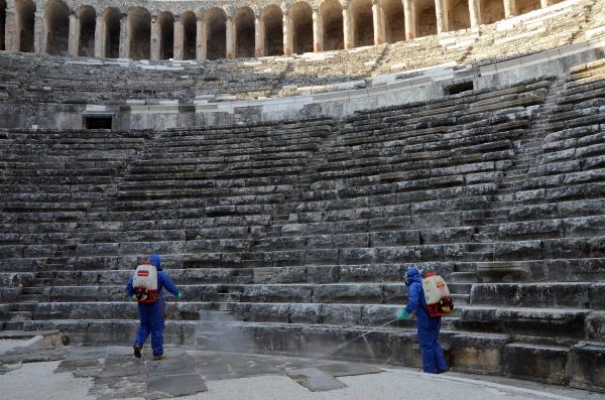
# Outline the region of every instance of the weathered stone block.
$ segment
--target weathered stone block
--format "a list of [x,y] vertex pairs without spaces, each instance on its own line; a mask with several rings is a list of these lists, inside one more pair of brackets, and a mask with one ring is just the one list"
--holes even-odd
[[307,278],[307,270],[302,267],[287,267],[279,268],[267,267],[265,268],[255,268],[252,270],[254,283],[258,284],[281,283],[297,283],[306,282]]
[[425,230],[420,231],[421,242],[424,244],[458,242],[466,242],[470,240],[474,232],[474,227],[460,227],[458,228],[448,228]]
[[318,265],[325,264],[338,264],[340,260],[340,251],[337,249],[319,249],[317,250],[307,250],[305,254],[305,259],[306,263]]
[[469,373],[494,374],[501,374],[503,369],[502,362],[504,358],[504,348],[508,340],[508,335],[486,334],[477,334],[453,335],[449,340],[449,345],[450,367],[457,371]]
[[269,285],[261,284],[257,284],[253,285],[244,285],[241,296],[241,301],[252,302],[301,302],[305,303],[311,301],[311,297],[314,292],[312,285],[283,285],[273,284]]
[[[28,245],[22,249],[22,253],[23,257],[28,258],[53,257],[57,250],[57,246],[51,245]],[[15,255],[17,254],[12,253]],[[9,256],[10,258],[10,253]]]
[[304,325],[294,325],[289,324],[286,326],[272,325],[262,326],[264,325],[244,326],[241,327],[242,338],[241,343],[246,345],[247,351],[253,351],[286,352],[290,354],[299,354],[305,344]]
[[338,248],[343,247],[368,247],[370,244],[369,234],[365,233],[356,233],[352,234],[338,234],[333,236],[333,246]]
[[583,238],[579,239],[563,239],[559,240],[555,239],[542,241],[543,247],[542,251],[545,258],[579,258],[588,257],[590,253],[590,244]]
[[320,317],[322,305],[320,304],[291,304],[289,310],[289,322],[293,323],[297,323],[316,324],[320,322]]
[[405,270],[403,266],[399,264],[363,264],[361,265],[346,265],[340,266],[339,270],[340,282],[374,282],[378,281],[385,282],[401,282],[404,280]]
[[494,261],[517,260],[529,260],[542,259],[542,242],[538,240],[536,241],[522,241],[514,242],[496,243],[494,247]]
[[274,304],[254,303],[250,305],[248,315],[249,321],[270,322],[280,322],[287,323],[288,321],[290,304]]
[[332,284],[330,285],[318,285],[313,288],[312,297],[312,301],[320,303],[383,303],[383,297],[382,288],[377,284]]
[[498,233],[499,238],[504,239],[527,239],[538,238],[559,237],[563,235],[563,222],[560,220],[548,220],[544,221],[534,221],[510,223],[502,224],[499,226]]
[[372,246],[394,246],[399,245],[403,246],[410,245],[415,245],[420,244],[420,237],[418,231],[409,231],[389,231],[373,233],[369,235],[369,240],[368,245],[371,243]]
[[[605,312],[601,311],[592,311],[587,315],[586,320],[586,324],[585,328],[586,332],[586,337],[588,340],[605,342]],[[604,289],[600,286],[601,291]],[[603,301],[601,296],[600,302]],[[597,308],[596,306],[593,308]]]
[[340,277],[339,273],[340,269],[336,266],[310,266],[312,265],[306,267],[307,273],[307,282],[312,283],[329,283],[338,282]]
[[572,347],[571,358],[571,364],[572,368],[570,386],[582,389],[605,393],[605,345],[601,342],[581,342]]
[[322,323],[338,325],[359,325],[361,320],[363,305],[332,304],[324,304],[321,310],[320,319]]
[[557,346],[548,346],[533,344],[512,343],[505,346],[504,359],[504,373],[515,378],[530,379],[551,384],[566,385],[569,381],[569,377],[566,372],[568,359],[569,348]]

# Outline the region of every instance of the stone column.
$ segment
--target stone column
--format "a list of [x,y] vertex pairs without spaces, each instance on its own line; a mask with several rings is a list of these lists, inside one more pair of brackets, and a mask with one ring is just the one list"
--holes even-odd
[[288,13],[283,13],[283,51],[285,56],[288,56],[292,54],[293,46],[293,39],[291,31],[291,20]]
[[183,60],[184,56],[184,48],[183,50],[184,42],[184,29],[183,24],[180,17],[175,17],[174,26],[174,41],[173,60]]
[[120,35],[119,54],[119,58],[130,58],[130,44],[131,34],[128,28],[128,15],[122,15],[120,22]]
[[444,0],[434,0],[435,2],[435,9],[437,29],[437,34],[448,31],[447,30],[447,21],[445,16],[444,7]]
[[205,22],[202,16],[197,19],[196,24],[196,59],[199,61],[205,60],[207,57],[207,42],[206,44],[207,39],[206,28]]
[[265,51],[264,34],[264,28],[261,16],[255,16],[255,57],[262,57]]
[[160,52],[162,44],[160,34],[160,19],[156,16],[152,16],[151,19],[150,52],[151,52],[150,57],[151,60],[160,60]]
[[105,55],[106,43],[106,28],[105,19],[101,16],[96,17],[95,34],[95,47],[94,54],[95,58],[105,58],[106,54]]
[[511,17],[517,15],[516,2],[515,0],[503,0],[504,2],[504,8],[505,18]]
[[78,55],[80,36],[80,22],[77,16],[73,14],[69,14],[69,23],[68,46],[68,52],[69,56],[73,57],[77,57]]
[[226,22],[226,59],[235,59],[235,41],[234,26],[234,22],[232,16],[228,16]]
[[478,1],[480,0],[468,0],[468,4],[470,17],[470,23],[471,27],[475,27],[481,23],[481,21],[479,13],[479,8]]
[[7,9],[6,13],[5,22],[5,49],[8,51],[19,51],[20,40],[19,35],[15,34],[20,30],[17,25],[17,19],[15,16],[15,14]]
[[323,51],[323,34],[321,14],[319,13],[319,9],[315,8],[314,7],[312,16],[313,24],[313,31],[314,41],[313,48],[314,52],[319,52]]
[[405,36],[406,40],[411,40],[415,38],[415,20],[413,10],[412,0],[403,0],[404,22]]
[[381,9],[378,0],[373,0],[372,5],[373,22],[374,40],[374,45],[379,45],[384,43],[384,28],[382,22],[381,13]]
[[343,30],[344,48],[349,49],[354,48],[352,26],[351,22],[350,3],[346,0],[343,4]]
[[35,53],[43,54],[47,52],[48,30],[47,24],[42,12],[35,12],[34,33],[34,49]]

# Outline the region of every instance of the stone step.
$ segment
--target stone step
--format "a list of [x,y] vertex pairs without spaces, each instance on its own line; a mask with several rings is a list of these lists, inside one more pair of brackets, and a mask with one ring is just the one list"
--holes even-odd
[[506,345],[504,349],[504,355],[507,359],[518,360],[516,363],[506,363],[505,370],[507,374],[513,377],[522,379],[528,376],[532,376],[542,381],[550,384],[563,385],[567,384],[570,377],[566,376],[565,369],[568,364],[568,358],[572,352],[570,346],[546,345],[542,344],[513,342]]
[[605,284],[596,282],[537,282],[533,283],[478,283],[472,286],[470,303],[476,305],[508,307],[534,307],[538,306],[546,308],[576,307],[580,306],[587,309],[600,310],[605,309]]
[[543,338],[552,342],[557,341],[561,343],[567,342],[571,343],[583,340],[589,337],[598,339],[599,334],[590,327],[594,324],[601,324],[605,319],[605,314],[588,309],[568,308],[542,308],[471,305],[460,310],[460,318],[455,323],[455,328],[464,330],[475,329],[486,332],[513,333],[517,335],[526,335]]
[[[407,298],[407,288],[404,282],[362,282],[360,283],[341,283],[321,284],[317,283],[275,284],[206,284],[202,285],[178,284],[179,289],[188,301],[217,302],[263,302],[267,303],[284,302],[309,303],[355,303],[390,304],[405,303]],[[41,302],[108,302],[129,300],[123,285],[84,286],[80,285],[61,286],[55,285],[47,287],[44,294],[21,295],[20,301],[32,303]],[[469,295],[470,283],[477,281],[473,273],[465,273],[455,272],[447,277],[453,294]],[[170,295],[166,294],[166,299],[172,299]]]
[[10,307],[12,311],[31,312],[33,311],[35,307],[35,303],[30,303],[20,302],[18,303],[12,303],[11,302]]
[[19,298],[18,300],[26,304],[34,304],[40,302],[48,301],[50,300],[50,296],[49,295],[41,294],[22,294]]
[[18,322],[32,320],[33,316],[33,311],[9,311],[9,320]]
[[473,283],[478,282],[476,274],[476,272],[453,272],[449,275],[448,280],[448,285],[452,283]]

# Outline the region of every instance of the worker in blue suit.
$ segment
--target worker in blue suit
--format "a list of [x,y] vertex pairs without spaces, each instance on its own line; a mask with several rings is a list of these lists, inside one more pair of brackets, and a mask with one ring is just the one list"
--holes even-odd
[[[166,358],[163,350],[164,316],[164,302],[161,289],[165,288],[179,300],[182,300],[182,295],[168,275],[161,269],[161,259],[159,255],[155,253],[150,256],[149,262],[156,267],[158,283],[157,290],[159,295],[157,300],[151,303],[143,303],[139,302],[138,309],[140,323],[134,343],[134,356],[140,358],[142,354],[142,349],[149,335],[151,334],[151,343],[154,360],[160,360]],[[131,277],[126,286],[126,291],[131,298],[135,293],[133,286],[133,278]]]
[[441,317],[431,317],[428,312],[422,284],[423,277],[415,266],[413,265],[406,270],[406,284],[408,287],[408,303],[398,314],[398,320],[405,320],[409,318],[410,314],[415,313],[417,321],[417,334],[421,350],[423,363],[423,372],[432,374],[446,372],[448,368],[443,351],[438,341],[441,323]]

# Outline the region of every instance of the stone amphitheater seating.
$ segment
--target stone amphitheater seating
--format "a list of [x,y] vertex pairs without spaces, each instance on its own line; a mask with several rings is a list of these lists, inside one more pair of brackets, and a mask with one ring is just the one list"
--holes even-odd
[[[599,40],[605,33],[603,28],[605,11],[602,2],[594,0],[567,0],[554,5],[492,24],[389,44],[336,51],[289,56],[197,62],[187,61],[168,61],[158,62],[106,59],[66,58],[24,53],[0,52],[0,98],[0,102],[14,104],[90,104],[121,105],[130,100],[148,101],[171,100],[184,104],[194,104],[198,99],[218,101],[235,99],[246,100],[289,96],[310,92],[319,93],[328,91],[349,90],[356,86],[371,85],[372,78],[385,74],[398,73],[444,64],[461,66],[486,63],[518,57],[570,44]],[[5,119],[17,118],[6,112]]]
[[[214,128],[182,128],[165,131],[41,130],[0,129],[0,228],[0,318],[2,329],[62,329],[77,343],[130,343],[136,324],[136,306],[124,295],[124,285],[139,259],[158,250],[169,272],[186,296],[167,325],[167,340],[202,347],[352,358],[415,366],[421,365],[413,321],[390,323],[408,295],[401,276],[410,263],[437,267],[447,278],[456,302],[456,313],[444,319],[443,341],[454,370],[525,378],[605,392],[605,290],[604,223],[605,132],[605,61],[574,68],[569,76],[532,81],[496,90],[466,91],[443,99],[363,112],[342,121],[325,118]],[[0,101],[6,103],[124,104],[127,100],[174,99],[186,103],[205,96],[243,99],[291,95],[299,88],[358,80],[450,62],[459,64],[488,62],[603,37],[604,2],[584,0],[566,2],[487,26],[387,45],[310,55],[201,63],[181,62],[146,63],[121,60],[64,59],[30,54],[0,54]]]
[[586,1],[565,1],[544,9],[536,10],[516,17],[503,20],[490,25],[482,26],[482,34],[472,48],[465,62],[474,62],[488,60],[513,58],[571,44],[585,31],[587,24],[591,23],[593,18],[600,14],[593,11],[593,7],[597,7],[598,2]]
[[[2,209],[0,259],[0,312],[3,329],[62,329],[78,343],[130,343],[136,324],[136,306],[124,295],[124,284],[139,258],[157,250],[185,297],[167,327],[168,341],[229,350],[273,351],[374,360],[414,366],[421,365],[412,321],[389,323],[407,297],[401,277],[409,263],[437,267],[448,279],[457,304],[456,313],[444,320],[443,338],[454,370],[522,377],[604,391],[603,369],[604,325],[602,232],[602,95],[604,62],[576,68],[568,79],[546,79],[495,90],[469,91],[434,101],[359,113],[344,121],[321,118],[235,127],[132,132],[0,130],[0,169]],[[372,329],[362,340],[353,340]]]

